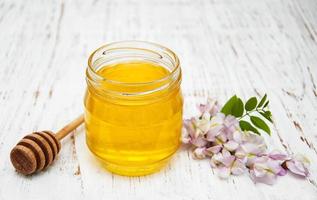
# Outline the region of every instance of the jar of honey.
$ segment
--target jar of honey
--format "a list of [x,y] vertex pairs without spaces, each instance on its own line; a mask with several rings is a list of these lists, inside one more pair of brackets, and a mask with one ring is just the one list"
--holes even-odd
[[181,70],[178,58],[174,52],[167,48],[157,44],[140,41],[124,41],[104,45],[93,52],[89,58],[86,74],[87,89],[84,101],[85,107],[86,142],[91,152],[102,161],[106,169],[117,174],[129,176],[136,176],[149,174],[157,171],[164,166],[179,147],[182,122],[182,114],[183,100],[180,87],[181,79]]

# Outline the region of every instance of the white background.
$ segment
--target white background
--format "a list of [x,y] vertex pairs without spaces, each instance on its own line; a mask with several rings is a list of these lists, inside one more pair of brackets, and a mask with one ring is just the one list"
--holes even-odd
[[[0,199],[22,199],[26,200],[49,199],[168,199],[230,200],[235,199],[288,200],[292,199],[309,200],[317,199],[317,17],[317,0],[177,0],[173,1],[159,0],[91,0],[64,1],[0,0]],[[9,160],[9,152],[21,137],[32,131],[49,129],[56,131],[83,111],[83,97],[85,89],[85,70],[89,54],[104,43],[131,39],[151,41],[170,47],[177,53],[181,60],[183,72],[183,82],[182,86],[185,100],[185,117],[195,115],[195,104],[204,101],[208,96],[217,98],[223,102],[233,94],[238,94],[245,99],[253,95],[258,96],[268,93],[274,121],[272,138],[266,137],[269,146],[290,153],[304,153],[312,161],[311,176],[308,180],[301,180],[288,175],[279,179],[276,185],[253,184],[247,175],[221,180],[214,174],[207,161],[194,161],[187,149],[180,149],[166,168],[153,175],[135,178],[123,177],[111,174],[103,169],[86,148],[83,127],[79,128],[72,137],[67,137],[62,143],[63,147],[57,160],[49,169],[35,176],[23,177],[16,173]]]

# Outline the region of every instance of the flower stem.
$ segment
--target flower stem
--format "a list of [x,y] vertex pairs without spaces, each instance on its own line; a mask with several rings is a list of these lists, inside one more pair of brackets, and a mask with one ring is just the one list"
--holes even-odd
[[238,119],[240,120],[246,116],[249,115],[247,116],[251,116],[249,114],[254,112],[257,111],[258,113],[258,110],[254,110],[250,111],[246,111],[246,113]]
[[240,120],[246,116],[250,116],[250,113],[256,112],[255,111],[259,113],[260,111],[265,112],[265,111],[262,107],[261,109],[257,108],[253,109],[255,110],[250,111],[246,111],[246,113],[238,119]]

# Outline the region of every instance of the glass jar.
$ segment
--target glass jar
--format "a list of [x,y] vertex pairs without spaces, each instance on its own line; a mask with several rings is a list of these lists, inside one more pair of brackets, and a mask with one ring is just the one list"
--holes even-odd
[[181,70],[178,57],[169,49],[157,44],[140,41],[125,41],[108,44],[99,48],[90,55],[86,72],[87,88],[84,102],[85,108],[86,142],[91,152],[103,162],[105,168],[114,173],[122,175],[133,176],[145,175],[158,171],[171,157],[179,147],[182,122],[182,116],[183,100],[180,87],[181,79]]

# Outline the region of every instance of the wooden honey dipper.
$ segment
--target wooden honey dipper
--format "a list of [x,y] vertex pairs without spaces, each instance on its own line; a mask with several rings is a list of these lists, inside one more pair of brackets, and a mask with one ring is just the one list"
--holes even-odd
[[34,132],[24,137],[12,150],[10,154],[10,158],[13,165],[17,171],[25,175],[29,175],[42,170],[49,166],[55,159],[61,148],[60,140],[66,136],[81,124],[84,122],[84,118],[83,114],[65,126],[55,134],[50,131],[46,131]]

